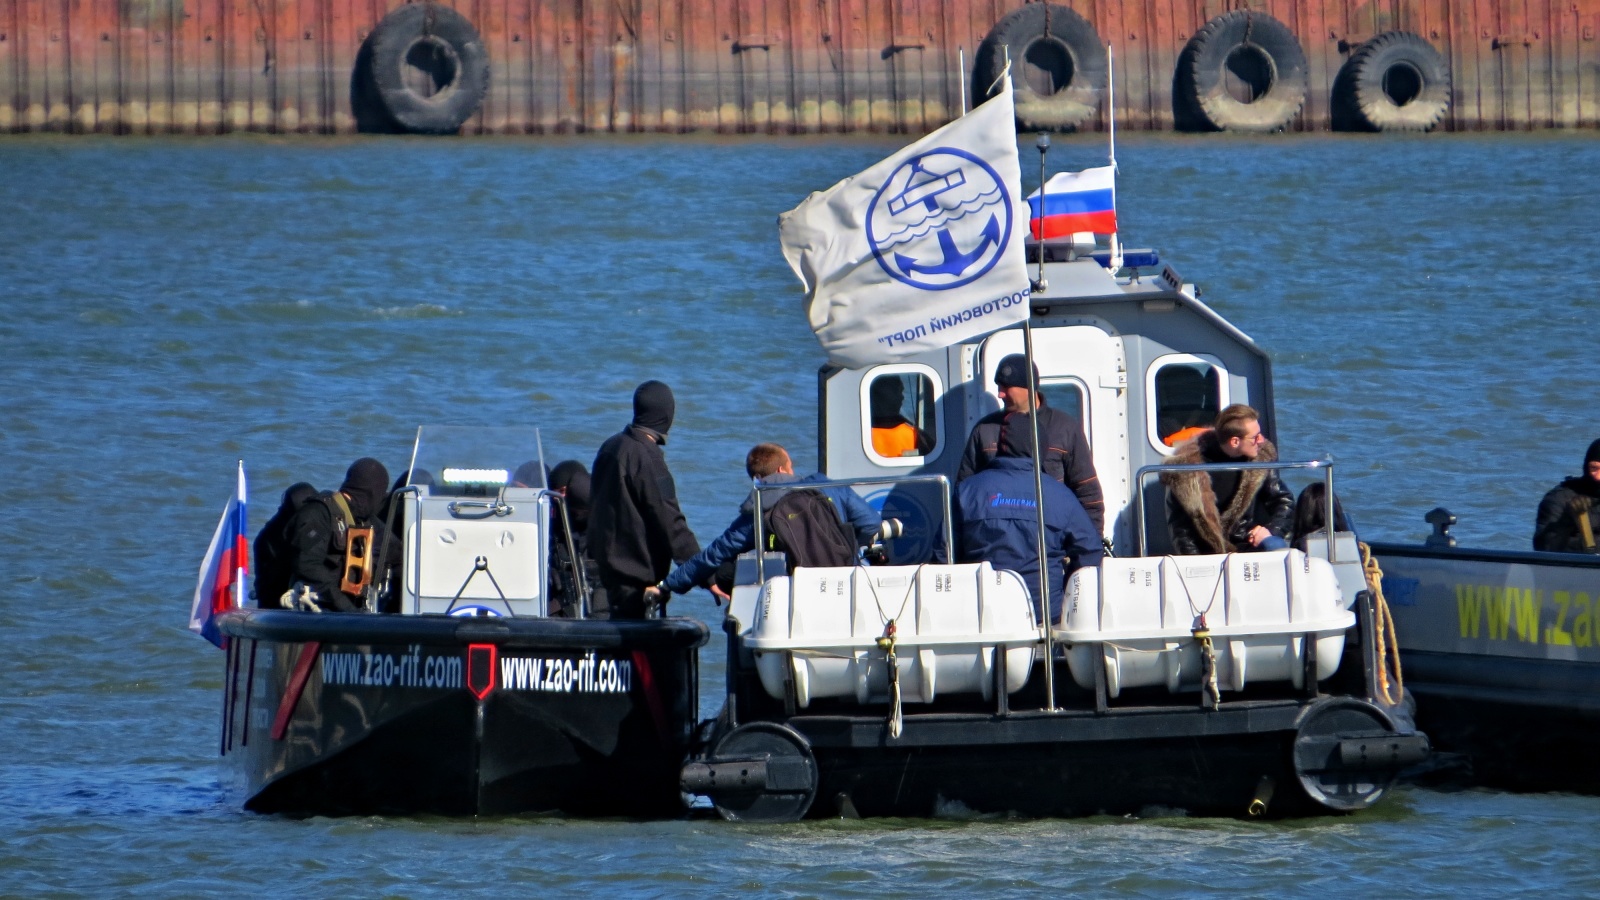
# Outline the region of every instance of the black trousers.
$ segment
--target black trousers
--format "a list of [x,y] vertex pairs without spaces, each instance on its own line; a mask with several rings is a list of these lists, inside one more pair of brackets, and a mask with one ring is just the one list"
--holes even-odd
[[[647,585],[608,579],[602,579],[605,596],[604,602],[610,608],[602,612],[600,605],[600,598],[596,596],[590,612],[593,618],[627,619],[645,619],[647,610],[643,594]],[[661,599],[662,608],[658,615],[664,615],[666,596]]]

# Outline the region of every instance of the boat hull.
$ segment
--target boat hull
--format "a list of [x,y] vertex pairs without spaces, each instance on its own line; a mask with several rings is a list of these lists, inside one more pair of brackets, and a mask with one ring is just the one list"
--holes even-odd
[[1600,772],[1592,763],[1600,749],[1600,602],[1600,559],[1577,555],[1373,544],[1373,551],[1384,571],[1383,590],[1395,621],[1406,691],[1416,698],[1416,719],[1442,752],[1453,754],[1462,765],[1439,768],[1438,779],[1520,790],[1565,790],[1600,794]]
[[228,640],[221,748],[230,787],[244,806],[255,811],[297,814],[427,813],[474,816],[555,810],[579,815],[672,816],[683,811],[676,781],[697,715],[698,648],[707,639],[704,625],[683,618],[626,623],[545,619],[465,619],[442,616],[313,615],[275,610],[247,610],[225,614],[220,625]]

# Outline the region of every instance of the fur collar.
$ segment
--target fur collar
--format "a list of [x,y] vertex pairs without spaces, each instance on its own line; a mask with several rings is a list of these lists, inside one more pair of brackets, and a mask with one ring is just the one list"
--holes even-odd
[[[1227,553],[1236,549],[1227,538],[1241,522],[1249,517],[1255,498],[1265,481],[1269,470],[1247,470],[1240,473],[1239,485],[1226,510],[1218,511],[1215,493],[1208,472],[1176,472],[1162,475],[1161,479],[1180,507],[1192,520],[1198,541],[1206,553]],[[1166,460],[1166,464],[1181,465],[1205,463],[1224,455],[1214,430],[1208,430],[1175,448],[1174,454]],[[1264,440],[1255,462],[1275,462],[1277,458],[1274,444]]]

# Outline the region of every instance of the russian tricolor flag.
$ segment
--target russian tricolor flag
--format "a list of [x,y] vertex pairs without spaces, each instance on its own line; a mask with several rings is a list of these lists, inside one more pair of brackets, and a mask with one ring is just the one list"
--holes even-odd
[[240,460],[235,495],[229,499],[200,568],[188,628],[220,647],[226,647],[226,639],[216,627],[215,616],[230,609],[242,607],[245,599],[249,559],[247,516],[247,491],[244,467]]
[[1051,177],[1044,185],[1043,209],[1041,214],[1040,190],[1029,196],[1031,234],[1035,239],[1044,238],[1062,237],[1081,232],[1100,234],[1114,234],[1118,231],[1115,208],[1115,167],[1108,166],[1088,169],[1081,172],[1063,172]]

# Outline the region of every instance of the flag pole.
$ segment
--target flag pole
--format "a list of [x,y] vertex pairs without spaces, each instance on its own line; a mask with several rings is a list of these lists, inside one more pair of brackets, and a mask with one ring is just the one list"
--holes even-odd
[[[1045,658],[1046,710],[1056,711],[1053,671],[1053,631],[1049,605],[1050,596],[1046,533],[1038,411],[1042,397],[1037,377],[1031,326],[1032,308],[1031,303],[1023,328],[1024,348],[1030,392],[1029,416],[1032,439],[1032,454],[1037,523],[1036,548],[1039,569],[1038,596],[1043,622]],[[1040,155],[1040,192],[1039,196],[1040,226],[1037,238],[1038,278],[1031,284],[1031,294],[1040,294],[1048,287],[1044,275],[1044,230],[1046,155],[1050,145],[1049,135],[1041,132],[1035,142]]]
[[[1114,54],[1112,45],[1108,42],[1107,46],[1108,62],[1108,161],[1112,170],[1113,188],[1113,205],[1114,203],[1116,166],[1115,147],[1115,105]],[[1121,268],[1123,260],[1122,250],[1118,234],[1114,232],[1109,236],[1110,269],[1113,273]]]

